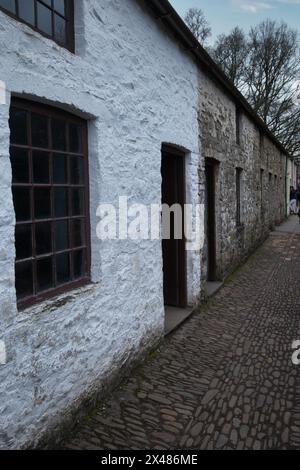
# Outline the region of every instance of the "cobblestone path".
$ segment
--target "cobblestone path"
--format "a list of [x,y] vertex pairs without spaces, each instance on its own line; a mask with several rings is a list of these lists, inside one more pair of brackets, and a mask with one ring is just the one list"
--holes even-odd
[[207,305],[203,306],[178,330],[166,339],[157,355],[137,369],[127,380],[78,427],[76,433],[63,447],[69,449],[271,449],[300,448],[300,367],[292,364],[292,342],[300,338],[300,230],[296,228],[298,222],[295,217],[283,230],[274,232],[264,245],[251,257],[244,267],[232,276],[218,293]]

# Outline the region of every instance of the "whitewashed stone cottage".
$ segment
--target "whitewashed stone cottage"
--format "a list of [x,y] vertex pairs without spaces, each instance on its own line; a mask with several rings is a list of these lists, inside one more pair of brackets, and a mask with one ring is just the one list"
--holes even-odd
[[[127,368],[158,344],[164,334],[165,304],[194,307],[199,303],[206,280],[220,280],[268,234],[270,213],[279,221],[285,216],[286,155],[284,151],[201,48],[167,1],[107,0],[0,0],[0,236],[0,448],[32,447],[73,418],[81,405],[98,396]],[[99,203],[119,204],[119,197],[127,197],[129,204],[187,203],[204,206],[206,189],[206,209],[197,223],[202,243],[196,250],[185,251],[183,242],[162,244],[160,239],[131,240],[121,235],[118,240],[98,240]],[[275,193],[281,207],[261,208],[262,185],[268,186],[276,177]],[[258,236],[250,235],[257,224],[262,227]],[[218,199],[228,197],[228,204],[219,204]]]

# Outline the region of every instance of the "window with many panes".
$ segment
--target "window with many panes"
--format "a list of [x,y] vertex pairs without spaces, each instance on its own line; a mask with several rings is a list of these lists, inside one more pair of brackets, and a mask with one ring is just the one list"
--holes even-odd
[[16,289],[19,306],[30,304],[70,287],[83,284],[89,280],[89,246],[87,130],[85,121],[71,115],[49,107],[34,104],[21,100],[13,100],[10,115],[11,142],[10,151],[12,170],[12,187],[16,221],[15,237],[16,255]]
[[56,42],[74,52],[74,11],[73,0],[0,0],[0,9],[17,19],[29,25],[44,35],[52,39]]

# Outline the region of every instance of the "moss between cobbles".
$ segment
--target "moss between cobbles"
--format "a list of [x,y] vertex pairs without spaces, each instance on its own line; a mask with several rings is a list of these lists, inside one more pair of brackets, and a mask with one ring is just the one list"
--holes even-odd
[[250,252],[236,268],[224,279],[224,285],[227,285],[235,281],[244,267],[246,262],[252,263],[255,262],[259,255],[260,247],[263,245],[259,244],[259,246],[255,248],[255,250]]
[[159,348],[155,350],[149,353],[149,354],[146,358],[144,362],[145,364],[149,364],[150,363],[154,360],[159,356],[161,352]]

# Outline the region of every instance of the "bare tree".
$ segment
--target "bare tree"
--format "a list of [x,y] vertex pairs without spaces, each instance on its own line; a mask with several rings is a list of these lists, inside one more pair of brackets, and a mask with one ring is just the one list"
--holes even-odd
[[213,54],[224,71],[246,97],[255,110],[292,155],[300,156],[300,108],[295,99],[295,84],[300,76],[300,61],[298,39],[298,34],[285,23],[278,23],[269,19],[250,29],[249,35],[245,38],[237,28],[228,36],[223,35],[218,38]]
[[297,32],[291,29],[284,23],[278,24],[274,21],[267,20],[261,23],[256,27],[251,29],[249,35],[249,61],[248,65],[245,69],[245,78],[248,85],[248,97],[255,109],[268,124],[273,122],[275,109],[288,106],[292,104],[293,84],[299,77],[300,70],[299,63],[298,38]]
[[250,30],[249,37],[249,52],[248,63],[245,69],[245,81],[247,85],[247,98],[257,112],[292,154],[300,153],[300,148],[297,149],[297,139],[299,146],[300,140],[295,134],[300,124],[300,111],[293,100],[294,94],[293,87],[300,74],[300,67],[298,43],[298,34],[285,23],[278,24],[274,21],[266,20]]
[[212,52],[213,57],[233,83],[238,87],[242,88],[243,82],[245,63],[247,59],[248,49],[247,39],[243,30],[236,26],[228,35],[223,34],[218,37]]
[[296,105],[292,102],[283,102],[278,104],[275,108],[274,116],[273,120],[269,125],[275,134],[292,156],[293,156],[300,161],[300,107]]
[[206,41],[211,35],[211,28],[202,10],[197,8],[190,8],[185,15],[184,20],[200,43],[204,45]]

